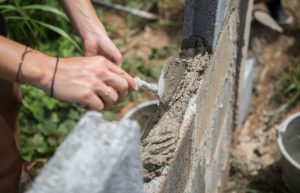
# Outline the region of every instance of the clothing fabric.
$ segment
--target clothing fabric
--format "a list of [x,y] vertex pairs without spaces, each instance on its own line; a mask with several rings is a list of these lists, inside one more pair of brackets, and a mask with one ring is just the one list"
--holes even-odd
[[[22,167],[22,161],[19,149],[19,140],[18,113],[21,106],[22,100],[20,91],[19,86],[15,83],[0,79],[0,193],[18,193],[18,190]],[[0,14],[0,35],[5,36],[7,35],[4,18]]]

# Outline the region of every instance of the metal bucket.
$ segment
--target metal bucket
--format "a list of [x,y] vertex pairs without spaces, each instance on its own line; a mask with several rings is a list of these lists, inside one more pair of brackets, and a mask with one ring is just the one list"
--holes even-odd
[[300,113],[292,115],[278,127],[278,135],[277,142],[281,153],[283,157],[282,170],[282,177],[283,181],[292,193],[300,193]]
[[143,138],[145,131],[146,126],[149,119],[151,115],[157,112],[159,101],[157,100],[153,100],[155,101],[146,102],[139,105],[128,111],[122,119],[128,119],[137,121],[140,126],[141,136]]

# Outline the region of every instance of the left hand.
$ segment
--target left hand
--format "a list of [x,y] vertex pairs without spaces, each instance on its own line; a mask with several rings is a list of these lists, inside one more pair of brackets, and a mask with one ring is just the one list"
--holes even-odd
[[112,41],[108,36],[106,32],[106,31],[99,30],[97,31],[90,31],[87,33],[85,35],[82,39],[83,39],[84,51],[84,55],[87,56],[93,56],[100,55],[105,57],[113,63],[120,67],[121,67],[123,61],[121,53]]
[[122,63],[122,55],[112,41],[108,36],[104,26],[99,19],[92,5],[91,1],[85,0],[71,0],[73,1],[65,0],[60,0],[61,5],[68,15],[70,20],[72,24],[75,28],[82,39],[84,47],[84,56],[95,56],[99,55],[104,57],[111,61],[114,64],[121,67]]

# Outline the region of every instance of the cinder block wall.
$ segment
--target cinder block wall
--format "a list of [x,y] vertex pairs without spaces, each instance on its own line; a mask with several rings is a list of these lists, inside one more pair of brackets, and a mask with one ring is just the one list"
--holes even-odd
[[[228,162],[233,129],[237,126],[236,122],[238,119],[238,103],[241,93],[239,93],[240,81],[240,75],[242,72],[243,64],[247,51],[248,32],[251,19],[251,0],[233,0],[229,1],[217,0],[210,1],[200,0],[186,0],[186,8],[184,32],[185,39],[195,39],[200,38],[206,42],[207,49],[211,51],[211,63],[205,72],[204,77],[194,98],[191,98],[190,104],[186,111],[184,120],[180,130],[180,136],[177,143],[176,154],[172,164],[167,168],[160,179],[156,179],[156,182],[151,185],[155,188],[146,189],[145,192],[178,193],[208,193],[223,192],[224,185],[228,172]],[[188,43],[187,47],[183,46],[183,49],[192,49]],[[202,5],[206,10],[196,7]],[[210,19],[210,23],[202,20]]]

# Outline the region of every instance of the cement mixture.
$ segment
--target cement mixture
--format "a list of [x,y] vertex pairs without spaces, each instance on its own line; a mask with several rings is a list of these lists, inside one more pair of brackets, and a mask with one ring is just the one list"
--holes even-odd
[[157,113],[150,118],[146,131],[147,131],[143,137],[143,143],[142,154],[144,170],[144,181],[147,182],[160,175],[165,167],[171,164],[176,150],[176,144],[179,136],[179,132],[187,106],[193,94],[195,94],[199,86],[199,82],[203,77],[205,70],[210,65],[210,56],[203,45],[202,47],[196,49],[198,54],[195,54],[195,49],[183,50],[180,54],[180,56],[169,61],[168,68],[166,72],[166,81],[168,81],[170,85],[174,85],[172,83],[178,82],[177,77],[172,74],[172,72],[177,71],[173,69],[184,67],[184,73],[181,80],[174,91],[175,92],[168,92],[170,96],[166,97],[170,99],[160,105]]

